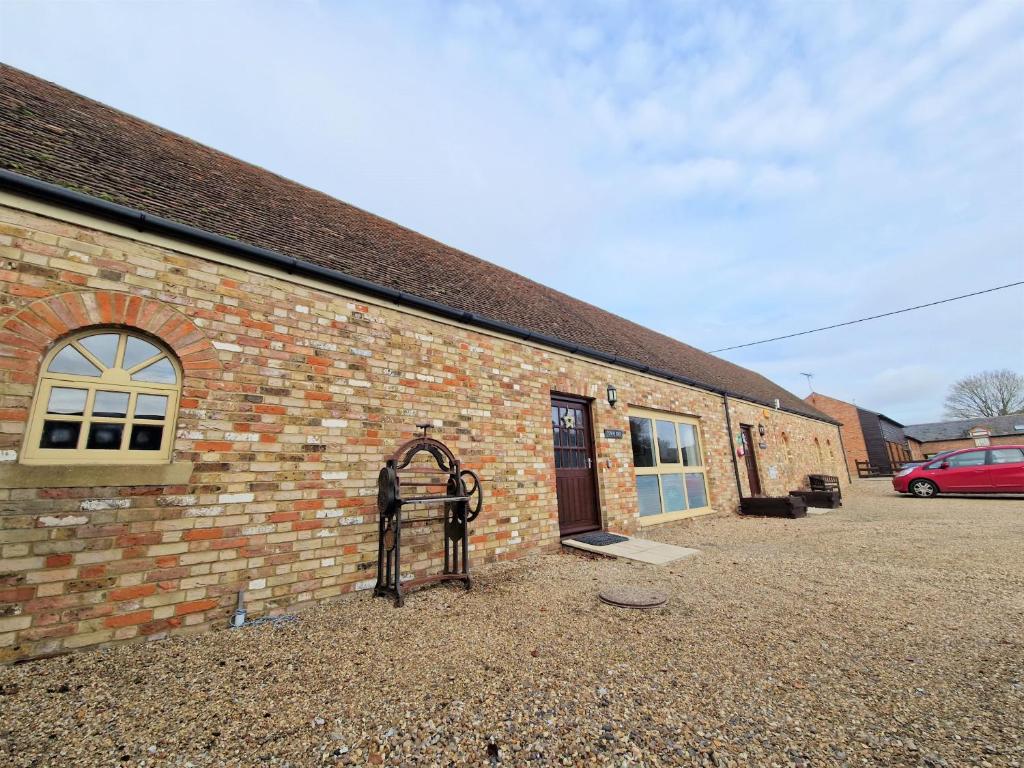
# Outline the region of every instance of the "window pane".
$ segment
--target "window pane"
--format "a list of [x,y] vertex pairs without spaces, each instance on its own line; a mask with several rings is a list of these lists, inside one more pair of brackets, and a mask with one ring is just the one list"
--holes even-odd
[[129,448],[132,450],[159,450],[162,438],[163,427],[155,425],[135,424],[132,429]]
[[665,512],[671,512],[686,510],[686,502],[683,489],[683,475],[679,474],[661,475],[664,498]]
[[654,458],[652,426],[650,418],[630,417],[630,428],[634,467],[651,467],[655,466]]
[[639,506],[639,515],[644,516],[657,515],[662,513],[661,500],[659,490],[658,477],[652,475],[636,476],[636,481]]
[[43,427],[39,448],[66,449],[72,449],[76,448],[81,428],[81,422],[45,421]]
[[92,412],[93,416],[124,418],[127,414],[129,394],[125,392],[97,391],[95,397]]
[[948,457],[947,460],[950,466],[956,467],[975,466],[980,466],[985,463],[986,451],[970,451],[968,452]]
[[69,345],[65,347],[54,357],[49,366],[48,371],[55,373],[59,373],[88,376],[100,376],[100,371],[79,352]]
[[132,375],[132,379],[136,381],[140,381],[171,384],[176,382],[176,375],[174,369],[169,360],[166,357],[144,368]]
[[679,433],[682,446],[683,462],[685,466],[702,466],[702,461],[700,455],[696,427],[689,424],[679,424]]
[[991,457],[990,464],[1002,464],[1024,462],[1024,450],[1017,448],[1003,448],[999,449],[993,449],[990,453]]
[[125,350],[123,362],[121,367],[125,369],[130,369],[155,356],[161,352],[156,346],[136,337],[129,336],[127,340]]
[[134,414],[135,418],[156,419],[162,419],[166,416],[168,396],[157,395],[139,394],[136,399]]
[[47,413],[71,415],[83,415],[87,394],[87,390],[58,387],[52,387],[47,408]]
[[90,426],[86,446],[87,449],[111,450],[116,450],[120,449],[124,426],[123,424],[94,423]]
[[678,463],[679,459],[678,442],[677,444],[675,424],[671,422],[658,420],[656,424],[659,455],[659,463]]
[[695,508],[706,507],[708,503],[704,475],[698,472],[685,474],[686,490],[690,508]]
[[112,367],[115,360],[119,338],[119,334],[108,333],[89,336],[81,339],[78,342],[97,358],[102,363],[108,367]]

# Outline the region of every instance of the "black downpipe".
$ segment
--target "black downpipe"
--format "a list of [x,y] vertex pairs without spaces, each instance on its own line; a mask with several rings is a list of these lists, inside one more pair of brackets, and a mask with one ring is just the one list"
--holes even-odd
[[[723,396],[730,396],[767,407],[775,407],[769,403],[703,383],[631,360],[491,319],[362,279],[331,268],[285,256],[276,252],[160,217],[6,170],[0,168],[0,188],[7,188],[27,196],[106,218],[142,231],[157,233],[238,255],[250,260],[280,269],[287,273],[316,277],[325,281],[385,299],[399,306],[405,306],[482,328],[644,373]],[[808,418],[815,418],[788,408],[778,409]],[[826,418],[827,423],[839,423]]]
[[736,454],[735,443],[735,437],[732,431],[731,418],[729,407],[728,396],[723,394],[723,401],[727,426],[729,447],[738,497],[742,504],[743,493]]
[[839,440],[839,444],[842,455],[842,461],[843,465],[846,469],[846,472],[848,477],[848,481],[852,484],[852,477],[845,450],[845,447],[841,431],[841,425],[836,427]]

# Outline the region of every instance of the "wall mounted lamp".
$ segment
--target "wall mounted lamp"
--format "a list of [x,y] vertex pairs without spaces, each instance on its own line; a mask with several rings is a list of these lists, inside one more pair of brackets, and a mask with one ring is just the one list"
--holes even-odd
[[617,392],[616,388],[612,385],[608,385],[607,390],[607,399],[610,406],[613,407],[617,404]]
[[764,436],[766,432],[766,428],[765,428],[764,424],[758,424],[758,432],[760,436]]

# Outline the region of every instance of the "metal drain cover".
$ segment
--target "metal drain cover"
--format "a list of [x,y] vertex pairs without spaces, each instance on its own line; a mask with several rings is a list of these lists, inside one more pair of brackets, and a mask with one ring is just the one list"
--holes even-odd
[[619,607],[642,609],[650,609],[664,605],[668,599],[666,594],[650,589],[624,586],[607,588],[599,593],[599,597],[602,602]]

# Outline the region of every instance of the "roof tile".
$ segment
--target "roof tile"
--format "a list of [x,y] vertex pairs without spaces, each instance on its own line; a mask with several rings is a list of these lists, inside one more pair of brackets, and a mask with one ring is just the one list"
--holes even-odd
[[348,204],[11,67],[0,64],[0,167],[8,170],[325,267],[478,315],[616,355],[767,404],[778,398],[783,407],[819,419],[831,420],[767,378]]

